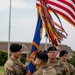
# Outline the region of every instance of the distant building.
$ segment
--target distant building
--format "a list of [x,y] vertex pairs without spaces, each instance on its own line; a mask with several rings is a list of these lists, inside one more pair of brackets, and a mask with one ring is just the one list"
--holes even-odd
[[[31,43],[29,42],[10,42],[10,44],[15,43],[19,43],[17,44],[23,45],[22,51],[23,49],[23,54],[26,54],[27,56],[28,57],[30,53],[31,47]],[[59,45],[59,48],[61,48],[57,50],[60,52],[62,50],[67,50],[70,56],[72,56],[73,52],[73,50],[71,49],[72,48],[66,45]],[[3,41],[5,42],[1,41],[0,44],[0,51],[8,51],[8,42]],[[45,43],[41,43],[40,46],[40,50],[43,50],[41,51],[45,50]],[[47,46],[47,48],[51,46],[52,46],[52,45],[48,43]]]

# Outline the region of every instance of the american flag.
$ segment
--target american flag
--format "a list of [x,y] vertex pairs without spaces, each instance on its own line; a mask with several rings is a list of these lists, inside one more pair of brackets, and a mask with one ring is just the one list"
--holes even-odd
[[[72,25],[75,27],[75,0],[44,0],[46,3],[54,9],[54,11],[60,15],[65,19]],[[36,5],[39,6],[40,4],[40,0],[37,0]]]

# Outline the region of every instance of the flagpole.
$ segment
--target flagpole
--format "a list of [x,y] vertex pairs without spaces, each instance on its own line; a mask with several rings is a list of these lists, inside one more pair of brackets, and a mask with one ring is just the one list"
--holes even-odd
[[10,2],[9,7],[9,24],[8,35],[8,59],[10,55],[10,49],[9,51],[10,45],[10,36],[11,24],[11,0],[10,0],[9,4]]
[[[45,50],[47,50],[47,37],[46,35],[45,43]],[[45,33],[46,34],[46,30]]]

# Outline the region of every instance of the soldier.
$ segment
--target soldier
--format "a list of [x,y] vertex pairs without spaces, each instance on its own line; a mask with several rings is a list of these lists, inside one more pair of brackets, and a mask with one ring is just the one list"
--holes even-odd
[[56,70],[54,68],[47,65],[48,57],[48,55],[44,52],[38,52],[36,55],[35,63],[37,66],[38,70],[33,73],[33,75],[56,75]]
[[24,64],[22,63],[21,63],[19,59],[21,55],[21,51],[22,45],[14,44],[13,43],[10,47],[11,55],[10,57],[6,62],[4,66],[4,75],[25,75],[25,68],[26,68]]
[[71,64],[67,62],[68,56],[68,52],[66,50],[62,50],[59,55],[60,56],[60,60],[64,62],[66,62],[64,63],[68,66],[70,73],[70,75],[75,75],[74,72],[74,66]]
[[56,57],[58,53],[56,47],[52,46],[53,47],[49,47],[47,50],[48,56],[49,57],[48,61],[48,65],[54,67],[56,70],[57,75],[70,75],[68,67],[65,65],[67,64],[65,64],[61,61],[56,58]]

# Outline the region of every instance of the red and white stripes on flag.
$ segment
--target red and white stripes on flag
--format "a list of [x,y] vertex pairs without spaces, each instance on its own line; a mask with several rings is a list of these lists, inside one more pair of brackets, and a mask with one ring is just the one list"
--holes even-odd
[[[55,12],[56,12],[69,22],[71,24],[75,27],[75,0],[45,0],[47,4],[53,8]],[[40,4],[40,0],[37,0],[37,1],[36,5],[39,6]]]

